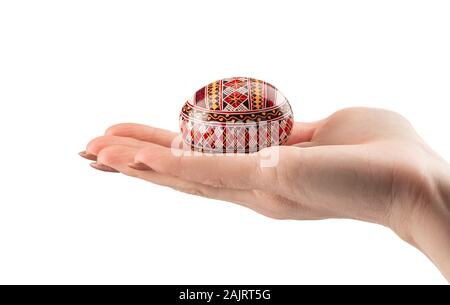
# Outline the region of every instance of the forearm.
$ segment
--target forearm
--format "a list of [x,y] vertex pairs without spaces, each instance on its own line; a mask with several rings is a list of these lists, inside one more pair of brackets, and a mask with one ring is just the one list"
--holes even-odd
[[450,283],[450,166],[446,163],[442,161],[436,169],[433,186],[431,192],[431,199],[429,203],[424,203],[425,208],[421,210],[420,215],[416,215],[414,222],[411,225],[411,230],[412,244],[429,257]]

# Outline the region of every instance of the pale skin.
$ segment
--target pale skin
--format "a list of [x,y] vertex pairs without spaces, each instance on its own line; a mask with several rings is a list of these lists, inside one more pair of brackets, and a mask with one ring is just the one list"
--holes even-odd
[[[407,120],[398,114],[387,110],[364,108],[350,108],[341,110],[322,120],[310,123],[296,123],[288,143],[284,146],[266,149],[258,153],[232,156],[181,155],[172,153],[171,144],[177,133],[139,124],[119,124],[108,128],[105,134],[92,140],[81,155],[86,158],[95,161],[91,166],[102,171],[117,172],[188,193],[238,204],[269,217],[279,219],[314,220],[330,218],[348,218],[376,223],[390,228],[400,237],[427,255],[450,282],[450,165],[433,151],[417,134]],[[261,159],[277,148],[280,162],[274,167],[261,167]]]

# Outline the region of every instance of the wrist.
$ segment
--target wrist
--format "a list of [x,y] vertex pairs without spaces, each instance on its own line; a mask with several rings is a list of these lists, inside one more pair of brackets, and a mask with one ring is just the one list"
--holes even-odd
[[425,196],[421,196],[421,202],[418,202],[414,205],[408,225],[408,237],[407,241],[427,255],[450,282],[450,165],[441,159],[437,159],[430,163],[430,174],[424,181],[425,186],[423,186]]

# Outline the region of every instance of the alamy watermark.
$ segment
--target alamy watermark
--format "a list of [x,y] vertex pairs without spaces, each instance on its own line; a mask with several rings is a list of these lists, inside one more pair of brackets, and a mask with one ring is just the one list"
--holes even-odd
[[179,157],[207,157],[224,156],[234,158],[247,154],[252,154],[258,158],[261,167],[274,167],[278,165],[279,161],[280,125],[279,121],[246,123],[241,121],[214,125],[201,122],[190,121],[185,127],[185,138],[180,134],[172,141],[171,150],[173,155]]

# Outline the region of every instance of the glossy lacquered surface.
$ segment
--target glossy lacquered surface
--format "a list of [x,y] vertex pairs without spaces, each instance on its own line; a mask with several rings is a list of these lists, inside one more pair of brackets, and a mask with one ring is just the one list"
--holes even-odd
[[183,106],[180,117],[180,126],[184,144],[192,149],[205,152],[216,153],[230,152],[241,153],[255,152],[269,146],[285,144],[291,132],[293,125],[293,116],[291,107],[287,99],[277,88],[266,82],[252,78],[240,77],[234,77],[216,81],[201,88]]

